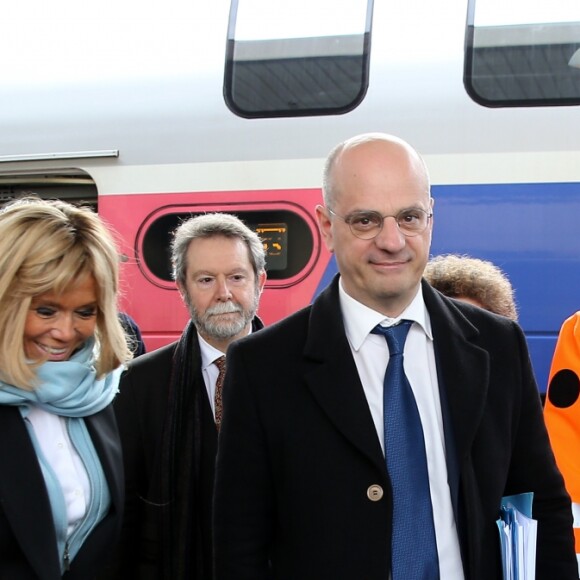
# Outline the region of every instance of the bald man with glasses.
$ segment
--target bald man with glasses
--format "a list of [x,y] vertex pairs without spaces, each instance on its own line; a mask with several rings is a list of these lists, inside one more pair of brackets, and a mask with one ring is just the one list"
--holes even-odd
[[316,208],[320,231],[329,250],[335,254],[339,274],[312,305],[255,336],[244,338],[230,347],[224,391],[224,413],[218,451],[214,505],[215,580],[501,580],[500,543],[496,524],[503,495],[534,493],[534,517],[538,520],[537,580],[577,580],[570,503],[548,441],[524,335],[516,323],[469,304],[451,301],[421,279],[429,255],[434,216],[428,171],[420,155],[404,141],[386,134],[366,134],[344,141],[329,154],[323,178],[324,205]]

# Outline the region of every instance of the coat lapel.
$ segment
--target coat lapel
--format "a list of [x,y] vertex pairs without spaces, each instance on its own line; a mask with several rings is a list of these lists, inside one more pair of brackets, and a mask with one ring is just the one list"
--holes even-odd
[[484,404],[487,396],[489,377],[489,353],[477,345],[479,331],[470,323],[453,303],[424,283],[423,289],[424,298],[431,319],[438,376],[439,387],[443,394],[442,401],[446,404],[443,411],[447,429],[451,430],[455,444],[455,453],[460,465],[469,452],[483,416]]
[[0,505],[12,529],[14,535],[26,558],[39,578],[53,578],[60,577],[60,569],[56,547],[56,538],[50,505],[41,469],[26,427],[17,407],[0,406],[0,425],[2,425],[2,436],[0,440],[0,464],[2,472],[0,479]]
[[[463,475],[469,479],[470,454],[474,439],[482,421],[489,384],[489,353],[478,345],[479,332],[454,303],[423,282],[423,295],[431,320],[445,434],[448,474],[453,506],[458,527],[462,528],[462,508],[460,504],[460,487]],[[305,357],[312,368],[304,375],[311,392],[329,419],[342,434],[380,469],[385,470],[385,462],[372,418],[344,330],[338,295],[338,281],[336,277],[333,282],[319,297],[312,306],[308,337],[304,349]],[[459,533],[463,544],[469,530]]]
[[311,362],[311,370],[305,374],[305,379],[314,397],[329,419],[342,434],[365,455],[382,470],[386,470],[384,458],[367,401],[345,333],[341,313],[338,295],[338,277],[321,295],[312,306],[309,328],[310,329],[304,351],[306,360]]
[[457,306],[424,283],[423,292],[432,325],[446,447],[447,470],[452,503],[461,543],[464,563],[469,561],[479,537],[477,527],[473,525],[473,513],[467,525],[466,518],[474,506],[465,504],[471,496],[474,485],[471,460],[471,451],[474,439],[482,421],[489,384],[489,353],[477,345],[479,331],[466,319]]
[[[477,345],[479,332],[453,303],[424,283],[423,294],[432,325],[444,424],[450,485],[456,516],[458,511],[458,493],[461,468],[468,459],[475,435],[482,419],[489,381],[489,354]],[[338,430],[375,464],[385,469],[384,459],[372,418],[344,330],[338,295],[338,277],[332,283],[313,304],[310,317],[310,330],[304,350],[306,360],[311,362],[311,369],[305,376],[308,386],[320,406]]]

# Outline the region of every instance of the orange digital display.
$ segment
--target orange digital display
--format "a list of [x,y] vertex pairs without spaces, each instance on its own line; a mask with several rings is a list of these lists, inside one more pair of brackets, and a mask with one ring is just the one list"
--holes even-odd
[[274,223],[272,224],[258,224],[254,229],[263,242],[266,255],[267,268],[269,271],[284,270],[287,266],[288,229],[287,223]]

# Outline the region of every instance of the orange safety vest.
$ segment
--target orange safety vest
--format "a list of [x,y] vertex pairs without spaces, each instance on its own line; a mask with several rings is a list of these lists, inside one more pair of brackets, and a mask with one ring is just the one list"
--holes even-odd
[[564,478],[567,490],[571,497],[574,520],[575,543],[577,558],[580,554],[580,310],[563,323],[556,345],[551,367],[545,405],[544,416],[557,464]]

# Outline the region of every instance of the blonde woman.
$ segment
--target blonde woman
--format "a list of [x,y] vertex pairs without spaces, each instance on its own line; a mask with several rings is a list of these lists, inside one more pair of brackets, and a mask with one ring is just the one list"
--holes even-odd
[[112,550],[121,524],[123,497],[122,459],[112,404],[123,365],[131,356],[117,313],[118,254],[114,241],[96,213],[61,202],[28,198],[8,204],[0,212],[0,579],[90,579],[97,575]]

